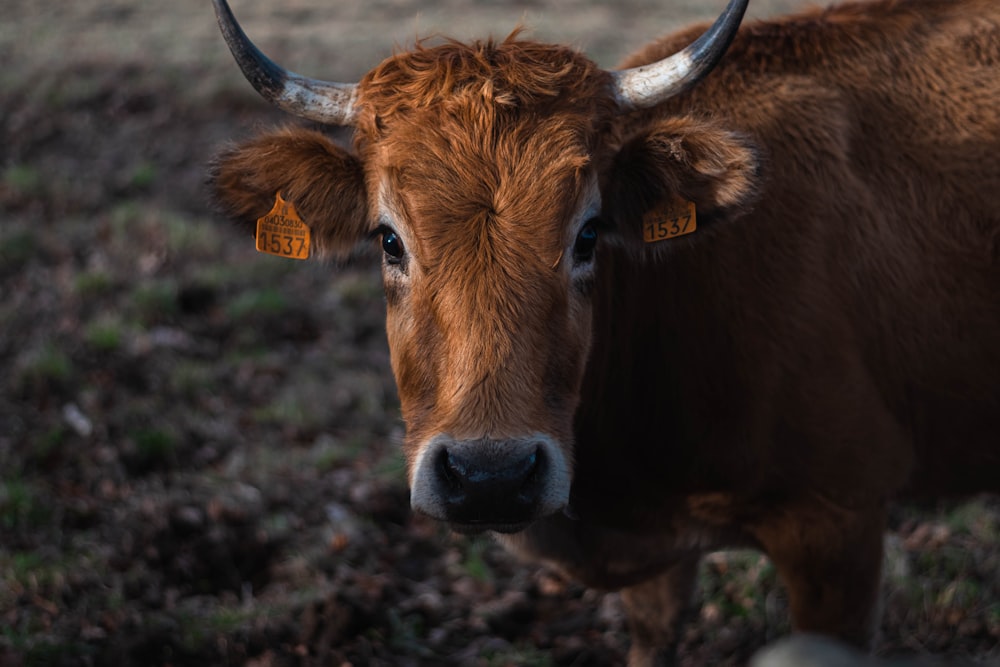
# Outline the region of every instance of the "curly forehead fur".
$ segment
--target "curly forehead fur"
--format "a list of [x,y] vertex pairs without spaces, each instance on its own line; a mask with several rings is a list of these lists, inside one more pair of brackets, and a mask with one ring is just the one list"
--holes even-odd
[[[413,51],[390,58],[366,76],[360,88],[361,119],[356,143],[369,169],[369,191],[376,192],[381,178],[396,199],[395,206],[422,228],[418,236],[425,269],[433,270],[437,257],[454,256],[450,245],[469,241],[453,231],[458,224],[478,238],[480,247],[525,249],[528,254],[505,261],[551,265],[559,256],[563,239],[559,235],[537,238],[539,222],[565,222],[584,187],[585,168],[599,162],[601,147],[612,143],[613,101],[607,92],[608,74],[573,49],[518,40],[516,32],[500,43],[489,41],[466,44],[449,41],[431,48],[419,43]],[[522,243],[490,244],[491,237],[523,234]],[[552,198],[553,187],[566,196]]]
[[608,74],[576,50],[563,46],[538,43],[518,39],[519,29],[500,42],[491,39],[467,44],[452,40],[431,47],[419,41],[412,50],[389,58],[367,74],[360,84],[362,111],[359,127],[365,135],[376,136],[382,124],[390,124],[399,113],[443,104],[464,106],[477,99],[482,103],[480,110],[489,113],[531,108],[540,113],[552,110],[552,105],[569,105],[577,111],[596,111],[594,104],[603,97],[610,112],[611,98],[604,94],[608,84]]

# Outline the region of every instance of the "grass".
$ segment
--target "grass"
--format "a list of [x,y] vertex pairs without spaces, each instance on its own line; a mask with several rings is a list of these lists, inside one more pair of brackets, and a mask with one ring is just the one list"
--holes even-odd
[[52,513],[48,503],[41,488],[34,482],[14,477],[0,480],[0,526],[9,530],[18,531],[36,530],[43,525],[49,523]]
[[976,499],[959,505],[948,512],[944,519],[945,523],[954,534],[967,535],[977,540],[988,542],[1000,542],[1000,523],[995,520],[993,515],[987,509],[987,501],[983,499]]
[[274,316],[279,315],[288,310],[290,304],[286,296],[279,290],[272,288],[265,288],[261,289],[249,289],[242,292],[229,304],[227,311],[230,317],[235,320],[244,320],[264,316]]
[[263,425],[282,425],[299,429],[303,429],[316,424],[312,414],[304,405],[298,396],[286,395],[278,398],[265,406],[255,409],[252,414],[255,421]]
[[84,643],[73,641],[63,642],[55,641],[50,637],[37,631],[29,630],[21,631],[8,627],[4,627],[0,636],[0,646],[5,644],[16,652],[20,657],[20,662],[14,663],[26,667],[50,667],[61,664],[68,660],[85,658],[95,652],[93,648]]
[[390,446],[386,450],[374,465],[372,473],[375,478],[385,483],[405,485],[407,480],[405,458],[400,447]]
[[120,317],[110,314],[103,314],[87,324],[84,330],[84,340],[89,347],[98,353],[109,353],[117,351],[122,347],[126,333],[125,326]]
[[50,549],[45,551],[44,555],[39,551],[26,551],[0,552],[0,572],[3,572],[0,591],[0,602],[5,602],[5,595],[57,600],[66,593],[73,573],[81,567],[91,567],[92,563],[85,562],[85,559],[66,553],[57,553]]
[[111,274],[105,271],[98,270],[78,274],[74,280],[73,289],[74,293],[83,298],[98,297],[109,293],[114,286],[115,282]]
[[26,462],[39,464],[43,463],[64,445],[71,432],[69,428],[63,424],[56,424],[32,437],[32,445],[26,456]]
[[225,605],[216,608],[200,610],[183,609],[172,615],[178,626],[176,634],[182,647],[190,652],[198,652],[218,638],[235,634],[252,622],[257,613],[253,607]]
[[759,629],[779,633],[787,631],[786,615],[784,611],[784,590],[779,586],[776,569],[768,558],[757,551],[745,550],[734,550],[709,554],[700,564],[698,582],[702,603],[701,619],[711,629],[723,622],[731,623],[738,621]]
[[173,256],[197,257],[213,260],[217,259],[221,252],[224,239],[230,238],[228,234],[224,236],[220,231],[220,226],[207,219],[161,213],[158,221],[166,235],[166,244],[169,251]]
[[1,569],[4,573],[3,578],[4,586],[2,590],[12,595],[17,591],[22,591],[30,587],[33,580],[37,582],[40,573],[44,573],[44,560],[38,552],[15,552],[7,554],[3,554],[0,560]]
[[5,169],[2,176],[2,183],[6,187],[21,195],[34,195],[39,193],[43,187],[43,179],[41,174],[38,169],[32,166],[23,164],[14,164]]
[[142,161],[134,167],[131,175],[130,182],[133,187],[140,189],[148,189],[153,183],[157,176],[157,170],[155,165],[148,161]]
[[403,654],[426,657],[430,657],[434,654],[426,645],[426,639],[427,629],[421,616],[417,614],[400,615],[396,610],[392,609],[387,611],[388,631],[387,643],[395,650]]
[[61,347],[50,341],[42,344],[38,350],[30,354],[18,374],[19,380],[18,384],[23,389],[30,387],[38,388],[46,385],[67,383],[74,375],[74,367],[71,358]]
[[224,241],[232,236],[223,233],[221,226],[209,219],[178,214],[167,209],[147,206],[141,199],[130,198],[118,202],[112,207],[106,218],[110,233],[109,250],[116,254],[135,256],[142,253],[166,256],[166,261],[177,262],[192,259],[216,262],[222,253]]
[[176,280],[169,278],[147,281],[139,284],[130,293],[130,305],[139,321],[148,326],[154,324],[159,323],[176,315],[178,310],[178,304],[177,300],[178,288]]
[[365,450],[371,440],[367,436],[356,435],[343,439],[334,437],[328,434],[321,434],[312,447],[310,453],[310,458],[313,466],[320,472],[326,472],[339,467],[347,465],[359,458]]
[[381,281],[373,278],[370,274],[360,273],[346,273],[342,275],[338,275],[337,280],[331,285],[331,289],[338,295],[345,305],[350,306],[366,305],[372,302],[380,302],[384,297],[383,287]]
[[485,651],[481,657],[485,662],[485,667],[551,667],[554,663],[549,654],[527,643],[520,643],[513,646],[508,650],[493,650]]
[[6,232],[0,238],[0,263],[3,267],[2,272],[15,271],[26,265],[37,253],[39,244],[36,236],[32,231],[20,229]]
[[236,234],[227,234],[228,243],[242,244],[246,251],[239,253],[235,259],[227,262],[214,262],[191,268],[192,282],[212,288],[236,290],[261,289],[261,286],[281,284],[286,278],[294,273],[294,267],[302,263],[260,254],[253,250],[253,237]]
[[494,580],[495,574],[485,558],[485,554],[492,548],[491,542],[484,537],[475,537],[467,540],[463,553],[463,559],[461,563],[461,569],[469,576],[480,583],[488,583]]
[[137,464],[144,469],[165,467],[176,463],[177,455],[177,440],[173,434],[164,429],[154,428],[148,428],[135,431],[131,435],[136,447]]
[[214,386],[215,373],[211,367],[200,361],[181,360],[171,366],[168,377],[168,385],[170,390],[183,397],[192,399],[204,392],[205,387]]

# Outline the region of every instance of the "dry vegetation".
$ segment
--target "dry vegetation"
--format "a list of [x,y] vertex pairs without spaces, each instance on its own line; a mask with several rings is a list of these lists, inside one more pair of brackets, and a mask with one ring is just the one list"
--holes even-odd
[[[627,643],[619,601],[562,581],[549,572],[514,562],[487,541],[457,538],[410,514],[397,445],[401,430],[384,340],[382,293],[371,261],[338,268],[255,255],[251,242],[212,218],[203,189],[203,165],[219,144],[284,119],[255,99],[225,52],[207,2],[141,3],[76,0],[47,9],[38,2],[6,0],[0,34],[0,88],[0,551],[0,665],[272,665],[351,664],[620,665]],[[353,78],[393,46],[434,28],[463,35],[506,31],[524,17],[542,38],[574,41],[610,65],[634,43],[692,17],[698,3],[569,1],[535,2],[274,2],[233,0],[252,35],[301,72]],[[890,537],[881,653],[916,650],[1000,661],[1000,503],[982,499],[955,508],[899,509]],[[767,560],[751,552],[712,555],[702,568],[702,607],[686,631],[683,664],[708,665],[739,663],[765,642],[787,631],[782,591]],[[758,14],[781,7],[760,2]]]

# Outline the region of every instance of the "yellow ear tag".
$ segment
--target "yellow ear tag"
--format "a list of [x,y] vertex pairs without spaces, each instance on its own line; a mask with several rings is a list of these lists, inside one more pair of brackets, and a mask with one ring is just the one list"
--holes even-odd
[[674,199],[662,202],[643,215],[643,238],[646,243],[653,243],[692,233],[697,230],[696,209],[695,204],[676,196]]
[[256,248],[259,252],[296,259],[308,259],[310,250],[310,230],[298,215],[292,203],[284,201],[280,192],[276,194],[275,204],[269,213],[257,220],[256,235]]

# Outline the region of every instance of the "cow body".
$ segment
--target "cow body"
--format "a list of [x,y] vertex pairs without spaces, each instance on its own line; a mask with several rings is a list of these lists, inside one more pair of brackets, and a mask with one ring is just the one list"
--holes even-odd
[[[701,552],[731,546],[753,546],[768,553],[788,587],[794,627],[866,644],[873,635],[886,506],[892,498],[1000,492],[1000,8],[985,0],[861,3],[743,27],[719,66],[694,89],[644,109],[619,114],[607,92],[607,75],[568,50],[520,42],[417,50],[384,63],[360,83],[357,158],[300,129],[267,136],[225,154],[216,165],[215,184],[230,215],[247,221],[266,212],[275,191],[283,190],[314,223],[320,248],[347,248],[374,228],[382,230],[390,344],[407,427],[406,449],[416,508],[466,531],[493,529],[515,551],[553,563],[592,586],[623,590],[633,635],[632,664],[652,663],[672,646]],[[664,200],[680,196],[699,207],[696,233],[647,245],[640,240],[643,219]],[[630,58],[627,68],[658,61],[692,41],[699,30],[666,37]],[[599,218],[601,239],[592,252],[589,231]]]
[[[1000,471],[1000,185],[1000,59],[976,59],[988,43],[1000,56],[999,12],[979,2],[978,13],[952,3],[923,3],[924,12],[892,22],[856,9],[743,28],[722,64],[694,92],[643,115],[636,128],[677,116],[702,116],[758,139],[767,152],[757,202],[739,221],[704,230],[709,239],[665,241],[663,258],[640,264],[618,247],[599,259],[593,348],[576,421],[576,473],[571,502],[576,514],[622,530],[654,534],[668,515],[700,517],[713,525],[745,525],[750,514],[766,515],[793,499],[813,497],[845,508],[874,506],[895,495],[932,496],[998,490]],[[788,40],[825,26],[827,41],[809,38],[814,51],[776,60]],[[858,32],[874,24],[886,33],[873,43],[860,41]],[[663,55],[656,46],[632,60],[634,64]],[[691,39],[682,34],[663,43],[666,51]]]

